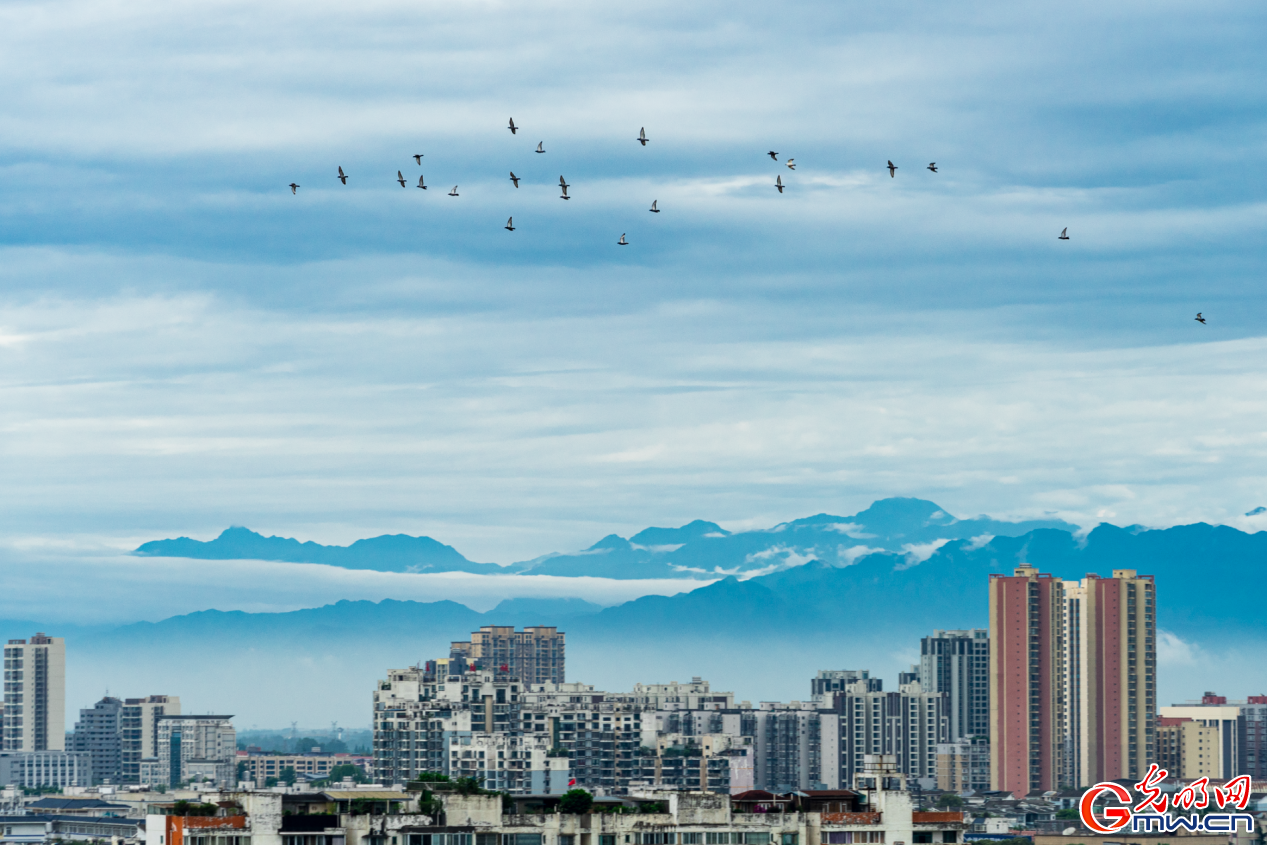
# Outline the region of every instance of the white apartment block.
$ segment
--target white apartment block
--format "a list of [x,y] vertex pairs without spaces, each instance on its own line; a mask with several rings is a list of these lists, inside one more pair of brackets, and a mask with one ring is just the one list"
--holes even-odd
[[236,733],[231,722],[231,716],[205,715],[164,715],[158,719],[158,736],[156,762],[157,783],[174,789],[187,782],[196,780],[207,781],[224,787],[236,781]]
[[3,674],[4,707],[1,750],[8,752],[65,751],[65,639],[48,637],[41,632],[27,640],[19,639],[10,640],[4,647]]

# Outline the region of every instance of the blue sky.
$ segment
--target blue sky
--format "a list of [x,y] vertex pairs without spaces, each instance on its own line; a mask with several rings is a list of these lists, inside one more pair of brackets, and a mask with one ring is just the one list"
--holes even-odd
[[[179,533],[208,538],[230,524],[331,543],[390,531],[431,534],[474,559],[506,562],[588,545],[606,533],[706,518],[737,529],[823,512],[852,513],[882,495],[925,495],[956,513],[1163,525],[1205,518],[1252,528],[1239,515],[1267,501],[1264,353],[1264,8],[1234,3],[882,4],[276,3],[15,3],[0,8],[0,65],[7,81],[0,131],[0,461],[0,539],[14,568],[30,554],[96,555]],[[396,169],[432,185],[426,193],[394,184]],[[795,173],[763,155],[769,148],[796,159]],[[574,187],[566,204],[553,186],[561,172]]]

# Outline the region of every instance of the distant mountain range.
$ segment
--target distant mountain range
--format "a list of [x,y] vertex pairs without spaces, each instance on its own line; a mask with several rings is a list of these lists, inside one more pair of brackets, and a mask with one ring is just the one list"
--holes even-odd
[[912,561],[926,558],[942,543],[961,539],[1018,536],[1042,528],[1076,532],[1077,527],[1059,520],[1008,522],[987,518],[957,519],[932,502],[913,498],[892,498],[875,502],[871,507],[850,517],[821,514],[761,530],[732,533],[711,522],[697,520],[678,528],[648,528],[627,539],[611,534],[581,552],[549,555],[504,566],[469,561],[454,548],[427,537],[388,535],[358,541],[344,548],[262,535],[242,527],[229,528],[214,540],[205,542],[184,537],[143,543],[135,555],[221,560],[242,559],[314,563],[387,572],[458,572],[602,577],[620,579],[676,578],[712,580],[732,574],[746,578],[796,566],[813,559],[841,567],[877,550],[904,554]]
[[[1071,526],[956,519],[929,501],[887,499],[852,517],[818,516],[759,531],[730,534],[710,523],[696,522],[678,529],[648,529],[626,540],[612,535],[581,554],[553,556],[516,567],[476,564],[500,572],[713,579],[677,596],[647,596],[606,609],[577,599],[513,599],[483,614],[453,601],[342,601],[323,607],[279,613],[208,610],[152,622],[93,628],[0,620],[0,636],[24,636],[46,629],[72,642],[75,671],[86,689],[180,690],[192,700],[241,702],[275,720],[310,707],[317,716],[332,709],[343,718],[364,719],[367,691],[387,669],[447,654],[448,644],[482,625],[557,625],[568,633],[568,677],[618,690],[636,681],[708,676],[724,688],[796,698],[818,668],[869,668],[891,673],[917,658],[919,638],[935,630],[987,626],[987,578],[1027,563],[1068,580],[1130,568],[1157,578],[1158,627],[1200,646],[1258,654],[1267,643],[1260,598],[1267,592],[1267,535],[1200,523],[1161,530],[1101,525],[1084,536]],[[455,550],[427,538],[375,538],[341,549],[235,531],[208,544],[186,539],[145,544],[139,554],[180,554],[212,559],[246,556],[408,571],[465,561]],[[285,690],[275,704],[234,690]]]
[[[1069,580],[1093,572],[1108,577],[1114,569],[1131,569],[1157,577],[1159,627],[1183,634],[1266,634],[1257,597],[1267,591],[1267,533],[1248,534],[1229,527],[1198,524],[1156,530],[1103,524],[1081,538],[1064,522],[1057,528],[979,519],[957,520],[929,501],[890,498],[848,519],[823,515],[788,523],[770,530],[730,534],[710,523],[696,522],[679,529],[649,529],[627,540],[612,535],[582,554],[552,557],[513,571],[615,577],[662,577],[679,570],[716,582],[673,596],[648,596],[607,609],[579,600],[512,599],[483,615],[453,602],[342,602],[321,608],[275,614],[208,611],[114,630],[110,638],[139,630],[164,641],[207,634],[332,639],[354,634],[458,637],[477,624],[560,624],[590,639],[629,642],[666,635],[737,638],[873,631],[913,631],[985,625],[987,576],[1027,563]],[[140,553],[154,554],[156,548],[227,554],[232,547],[219,540],[200,544],[185,539],[146,544]],[[368,554],[375,540],[345,548],[316,546],[310,556]],[[312,545],[261,537],[265,544],[235,546],[287,550]],[[403,557],[379,565],[400,565]]]

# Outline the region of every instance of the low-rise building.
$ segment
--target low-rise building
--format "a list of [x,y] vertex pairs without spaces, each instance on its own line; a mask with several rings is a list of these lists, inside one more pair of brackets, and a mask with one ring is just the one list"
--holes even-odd
[[0,753],[0,786],[13,786],[30,789],[54,787],[61,788],[90,786],[92,780],[91,755],[86,752],[47,751]]
[[0,816],[0,845],[39,845],[50,842],[120,842],[135,843],[139,840],[141,819],[68,815],[25,814],[13,816]]

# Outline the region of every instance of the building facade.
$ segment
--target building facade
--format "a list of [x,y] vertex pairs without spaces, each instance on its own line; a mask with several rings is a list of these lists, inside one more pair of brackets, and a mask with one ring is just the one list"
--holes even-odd
[[92,775],[90,754],[62,751],[39,751],[35,752],[0,752],[0,787],[9,786],[32,789],[53,787],[60,788],[90,786]]
[[993,787],[1022,797],[1034,791],[1057,790],[1064,772],[1065,748],[1064,668],[1065,632],[1063,582],[1028,565],[1016,568],[1013,576],[991,575],[989,581],[991,782]]
[[550,626],[530,626],[519,632],[512,626],[482,626],[479,631],[473,632],[470,641],[451,643],[450,658],[462,657],[478,669],[509,675],[526,684],[565,683],[565,634]]
[[48,637],[41,632],[28,639],[11,639],[4,647],[3,670],[4,708],[2,746],[0,750],[11,752],[65,750],[65,639]]
[[199,781],[225,786],[236,782],[236,733],[231,723],[232,716],[210,715],[201,716],[165,715],[158,718],[156,782],[174,789],[185,783]]
[[822,700],[830,704],[834,693],[846,691],[850,686],[860,681],[866,682],[868,690],[879,692],[882,688],[882,679],[871,679],[868,670],[820,670],[815,677],[811,679],[811,696],[816,700]]
[[985,629],[965,630],[936,630],[933,635],[921,639],[921,661],[919,667],[919,681],[924,691],[946,693],[949,737],[951,741],[973,736],[988,737],[990,728],[989,684],[989,631]]
[[836,693],[833,707],[838,721],[837,742],[837,776],[828,788],[852,788],[863,769],[868,756],[885,755],[892,758],[898,771],[906,778],[923,781],[930,789],[935,783],[937,774],[937,745],[949,741],[948,695],[941,692],[926,692],[918,681],[902,684],[897,692],[886,692],[873,689],[874,684],[860,681],[853,683],[844,693]]
[[[1248,756],[1246,748],[1247,721],[1239,705],[1207,704],[1161,707],[1159,713],[1167,722],[1168,760],[1178,762],[1179,770],[1170,774],[1186,778],[1206,776],[1219,779],[1229,779],[1248,772]],[[1224,698],[1206,695],[1208,699],[1226,702]]]
[[990,789],[990,744],[987,736],[972,736],[937,745],[937,789],[961,793],[971,790],[980,793]]

